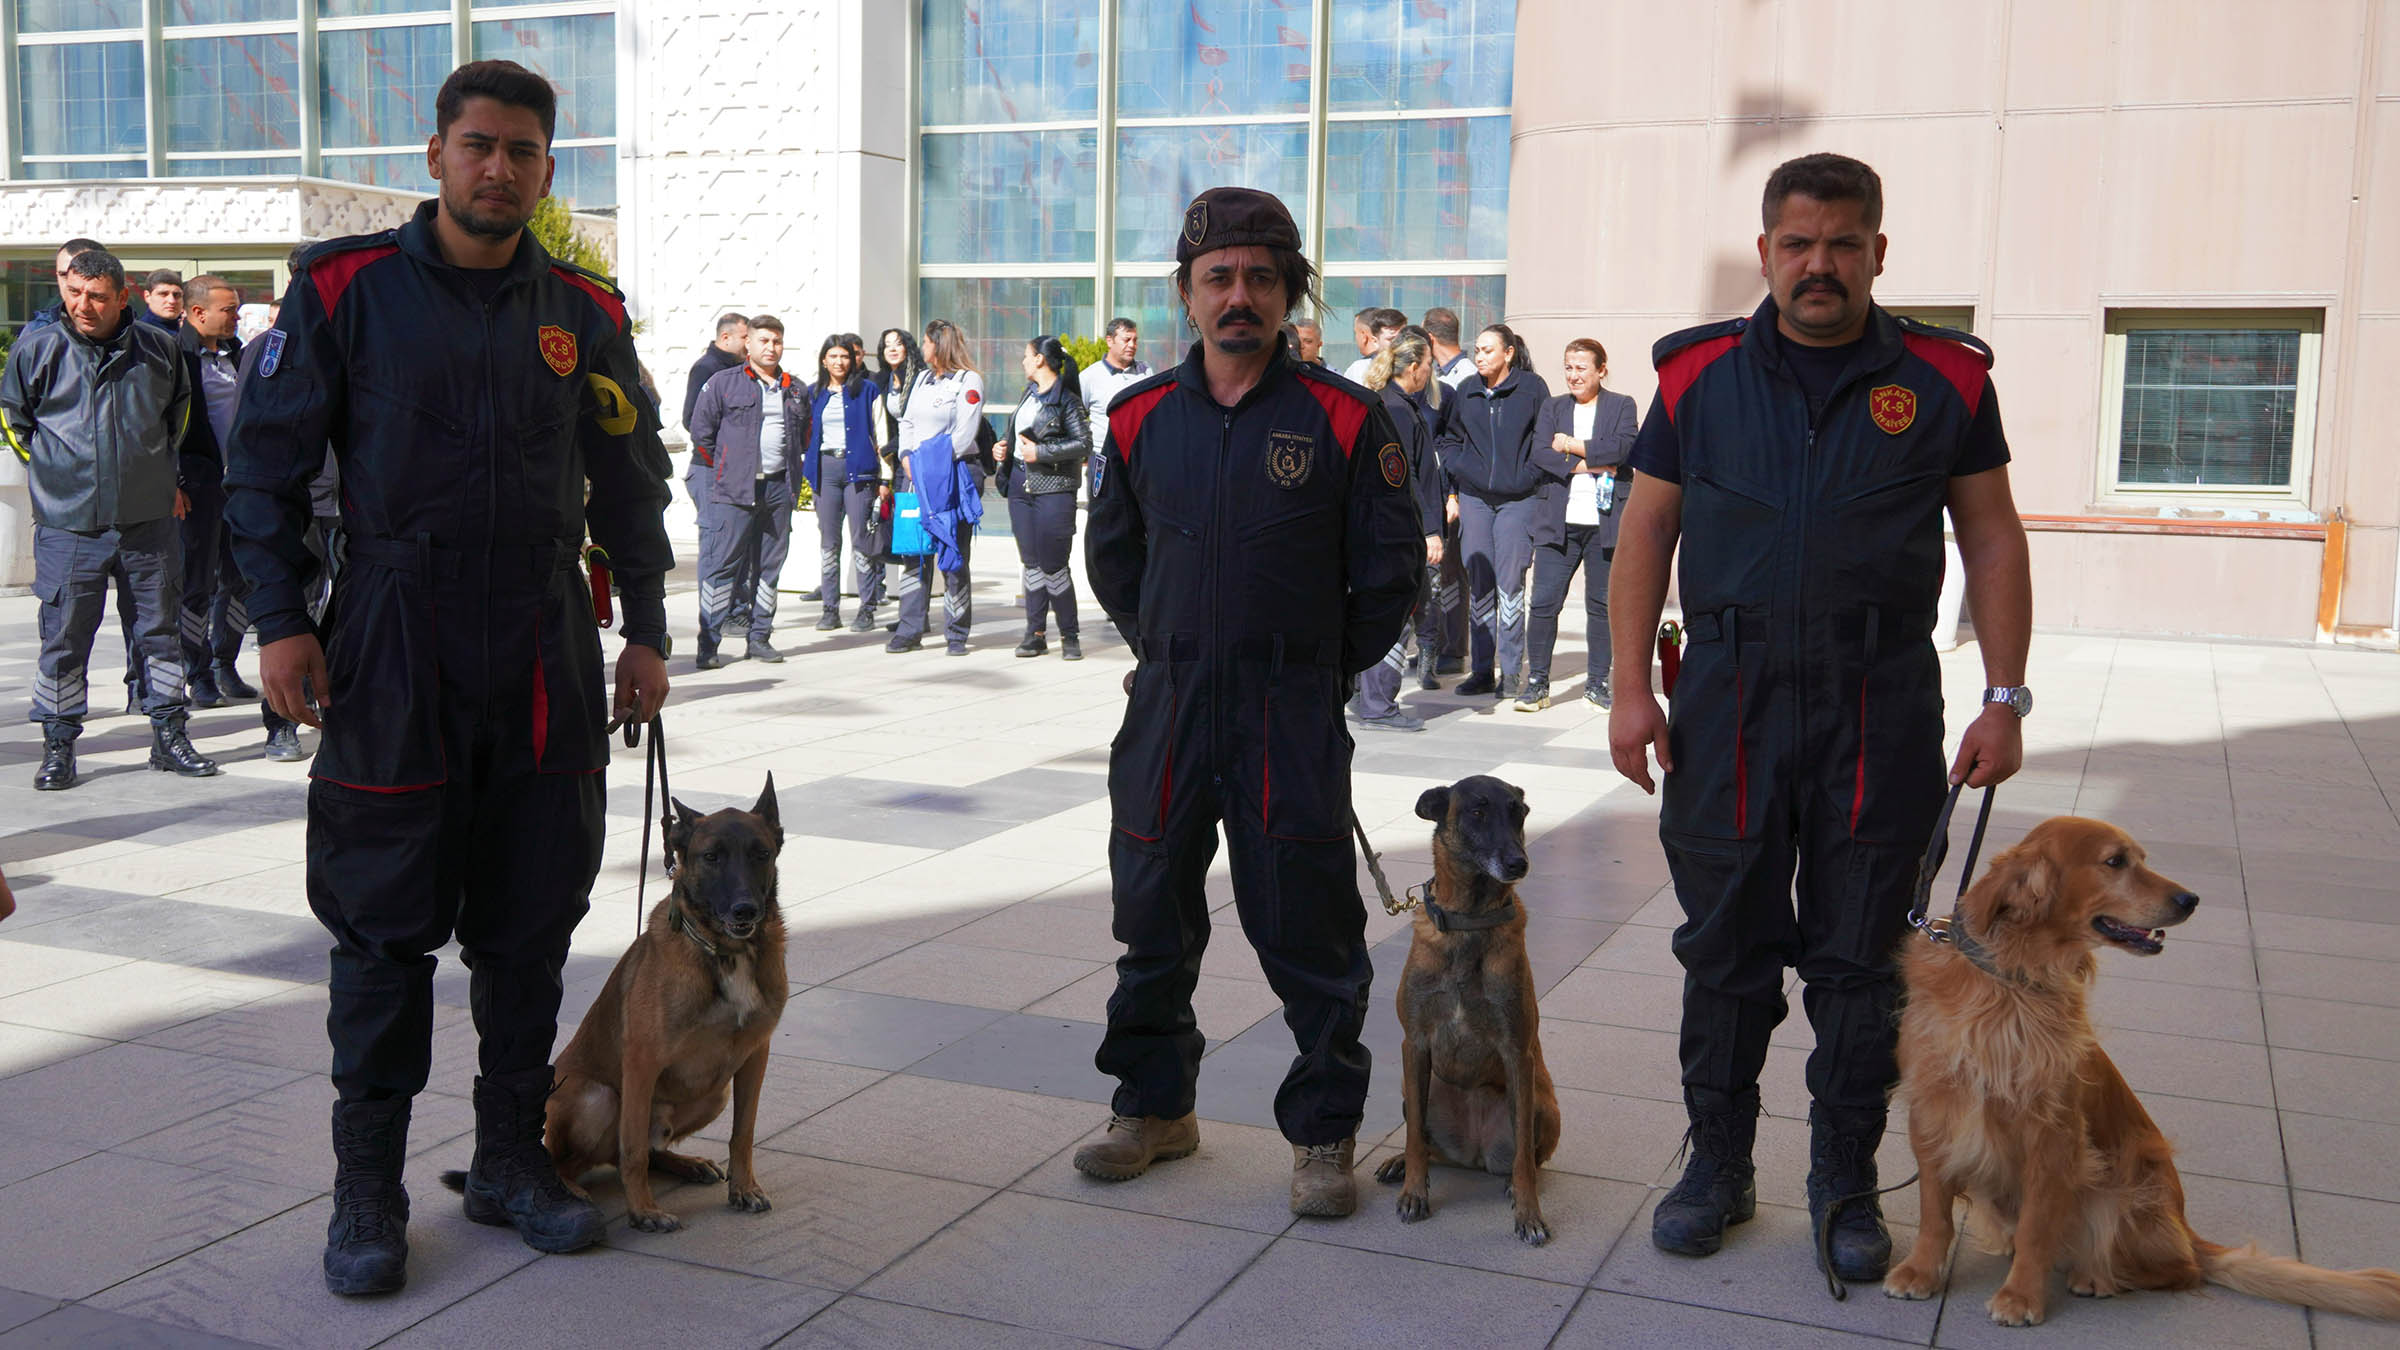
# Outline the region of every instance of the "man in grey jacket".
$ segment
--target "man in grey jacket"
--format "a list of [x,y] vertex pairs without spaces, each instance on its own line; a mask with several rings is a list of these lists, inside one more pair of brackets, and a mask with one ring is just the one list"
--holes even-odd
[[179,639],[180,545],[176,520],[189,509],[176,462],[195,394],[174,336],[132,318],[123,264],[104,250],[91,249],[73,258],[63,282],[63,320],[20,338],[0,379],[0,416],[14,452],[27,464],[36,529],[36,593],[40,600],[40,653],[30,716],[44,725],[45,753],[34,787],[61,791],[77,782],[73,747],[87,709],[86,667],[112,569],[122,569],[134,594],[137,650],[146,676],[143,709],[154,726],[150,767],[196,777],[218,773],[188,742],[185,676]]

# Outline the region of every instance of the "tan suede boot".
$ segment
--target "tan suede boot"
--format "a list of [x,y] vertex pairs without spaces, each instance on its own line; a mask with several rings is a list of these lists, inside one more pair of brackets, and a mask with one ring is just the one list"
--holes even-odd
[[1355,1139],[1345,1139],[1337,1143],[1314,1146],[1294,1146],[1294,1168],[1291,1186],[1291,1211],[1298,1216],[1335,1218],[1349,1216],[1355,1210],[1356,1192],[1352,1171]]
[[1112,1116],[1105,1136],[1077,1150],[1072,1162],[1078,1171],[1102,1180],[1123,1181],[1142,1175],[1154,1161],[1177,1160],[1191,1155],[1199,1148],[1196,1113],[1177,1118]]

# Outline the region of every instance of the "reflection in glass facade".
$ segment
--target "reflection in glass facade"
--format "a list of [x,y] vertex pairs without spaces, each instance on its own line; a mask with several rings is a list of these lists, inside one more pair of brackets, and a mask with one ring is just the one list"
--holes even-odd
[[2138,329],[2126,333],[2118,476],[2120,484],[2214,488],[2285,487],[2291,486],[2302,334],[2295,328],[2251,329]]
[[1023,279],[997,278],[955,279],[926,278],[919,282],[919,333],[929,319],[946,318],[958,324],[967,338],[971,359],[983,377],[988,401],[1005,406],[1016,403],[1023,379],[1018,361],[1027,342],[1042,334],[1097,332],[1092,280],[1081,278]]
[[[438,86],[462,57],[455,39],[465,36],[475,56],[512,58],[548,78],[559,92],[555,192],[581,209],[607,209],[617,204],[617,0],[476,0],[463,12],[449,0],[155,0],[160,39],[156,66],[144,65],[144,0],[1,0],[15,15],[19,142],[14,148],[24,178],[136,178],[312,174],[411,191],[430,190],[422,148],[433,131]],[[314,7],[318,76],[314,89],[301,85],[301,4]],[[154,90],[163,116],[154,136],[145,109]],[[255,31],[210,32],[204,25],[259,25]],[[315,163],[303,153],[314,118]]]
[[[973,332],[986,325],[967,304],[1004,306],[1017,338],[1052,330],[1078,305],[1087,337],[1116,314],[1141,325],[1143,358],[1160,365],[1179,361],[1189,338],[1168,277],[1183,208],[1204,188],[1236,184],[1273,191],[1290,207],[1326,277],[1327,326],[1340,339],[1353,308],[1393,303],[1415,316],[1437,303],[1456,308],[1471,327],[1504,313],[1515,0],[1335,0],[1325,34],[1310,0],[919,0],[919,291],[922,317],[951,316]],[[1026,313],[1034,287],[1057,302],[1039,320]],[[1026,280],[1024,271],[1073,268],[1076,277]],[[991,127],[1018,122],[1070,123],[997,133]],[[1322,114],[1311,107],[1320,68],[1326,72]],[[1321,161],[1324,199],[1317,200],[1310,174]],[[993,385],[994,402],[1013,402],[1013,392]]]
[[[1462,341],[1471,346],[1472,335],[1489,323],[1503,321],[1506,277],[1496,274],[1460,276],[1331,276],[1321,284],[1329,318],[1326,336],[1328,349],[1341,357],[1328,363],[1341,368],[1357,356],[1348,319],[1359,310],[1377,307],[1398,308],[1416,320],[1432,307],[1447,307],[1462,316]],[[1556,361],[1545,362],[1543,353],[1533,353],[1538,368],[1546,364],[1556,370]]]

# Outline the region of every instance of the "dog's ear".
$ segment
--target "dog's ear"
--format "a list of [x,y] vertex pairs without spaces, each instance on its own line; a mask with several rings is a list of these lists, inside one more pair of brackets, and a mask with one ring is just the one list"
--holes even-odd
[[1438,823],[1446,819],[1451,791],[1446,785],[1425,789],[1417,801],[1414,812],[1422,819]]
[[665,845],[671,853],[681,857],[688,849],[694,832],[702,816],[680,800],[670,798],[672,822],[665,835]]
[[781,826],[771,771],[767,777],[760,796],[753,808],[753,812],[763,818],[772,829],[778,853],[784,841],[784,832]]
[[2046,914],[2055,896],[2056,876],[2046,855],[2038,848],[2021,845],[1996,856],[1978,890],[1986,891],[1981,924],[1988,929],[2029,921]]

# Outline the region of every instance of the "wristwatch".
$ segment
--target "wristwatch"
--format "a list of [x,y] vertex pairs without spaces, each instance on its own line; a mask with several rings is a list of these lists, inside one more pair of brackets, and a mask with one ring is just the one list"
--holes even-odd
[[1997,703],[2005,705],[2021,719],[2029,715],[2033,705],[2033,698],[2029,688],[2023,685],[1986,687],[1983,692],[1983,702],[1987,704]]

